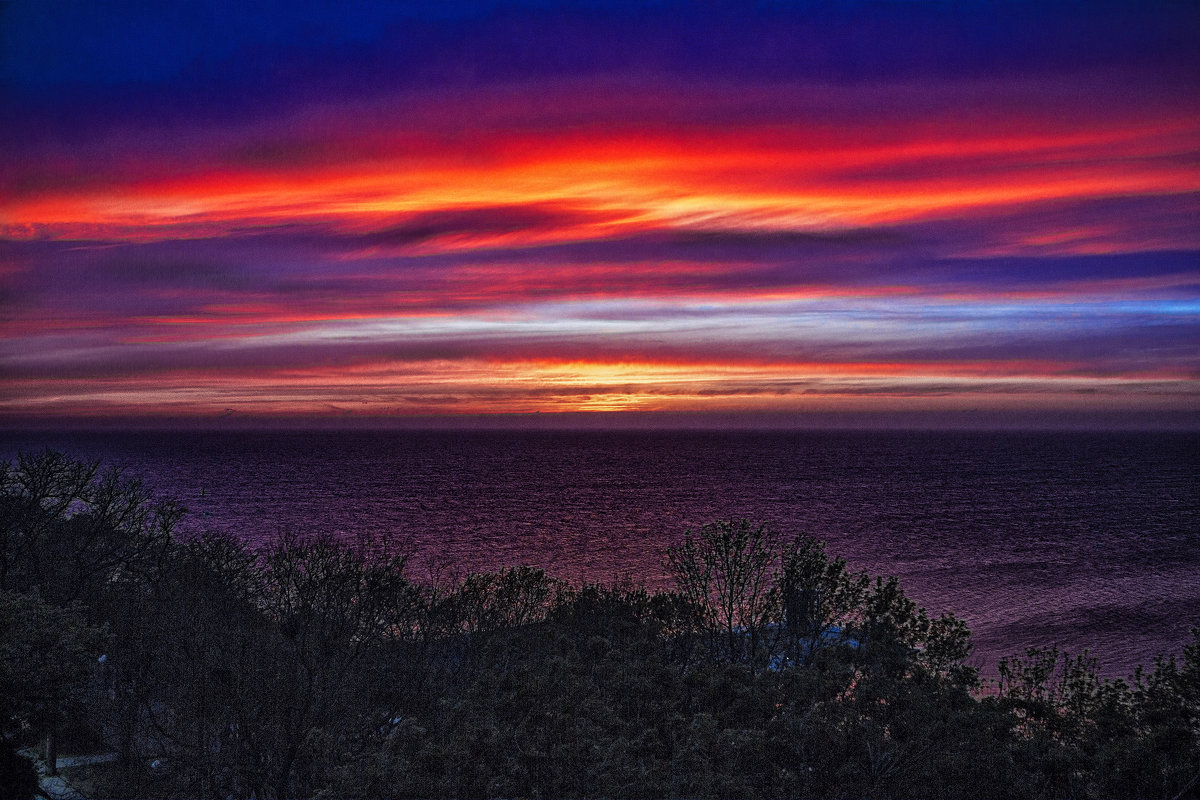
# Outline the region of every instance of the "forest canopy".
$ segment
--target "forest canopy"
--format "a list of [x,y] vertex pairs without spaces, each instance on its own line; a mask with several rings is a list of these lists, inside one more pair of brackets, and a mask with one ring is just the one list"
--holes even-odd
[[419,797],[1200,797],[1200,632],[1179,657],[1162,658],[1127,681],[1099,679],[1096,657],[1036,649],[998,664],[999,681],[986,685],[967,661],[972,646],[967,626],[950,614],[931,618],[894,580],[868,576],[828,553],[821,542],[745,520],[723,520],[685,533],[665,558],[673,584],[660,592],[629,584],[570,584],[526,565],[442,581],[416,576],[406,555],[381,543],[341,542],[317,530],[282,537],[260,550],[218,532],[181,536],[179,504],[153,497],[138,479],[51,451],[0,464],[0,776],[16,787],[33,746],[115,753],[116,759],[82,775],[100,796],[218,798]]

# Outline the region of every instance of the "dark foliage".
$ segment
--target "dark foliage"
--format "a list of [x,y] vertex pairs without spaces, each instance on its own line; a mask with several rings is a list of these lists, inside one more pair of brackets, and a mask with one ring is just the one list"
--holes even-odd
[[855,573],[810,538],[789,539],[746,521],[719,522],[688,534],[667,556],[675,589],[656,593],[634,586],[568,585],[529,567],[468,576],[452,584],[410,581],[404,556],[371,546],[348,547],[324,537],[291,536],[260,552],[226,536],[174,537],[177,506],[152,502],[137,483],[51,453],[1,466],[0,673],[3,754],[81,719],[121,758],[93,776],[110,795],[136,797],[630,797],[1165,797],[1200,797],[1200,640],[1129,682],[1098,680],[1094,659],[1038,650],[1001,663],[998,689],[982,699],[966,627],[950,615],[931,619],[894,582]]
[[33,762],[18,753],[9,742],[0,740],[0,786],[4,791],[3,796],[11,800],[33,800],[39,788],[37,771]]

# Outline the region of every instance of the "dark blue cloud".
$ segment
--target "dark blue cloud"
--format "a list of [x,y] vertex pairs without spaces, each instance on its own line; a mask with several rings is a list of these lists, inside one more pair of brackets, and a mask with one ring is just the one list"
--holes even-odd
[[267,0],[261,2],[147,3],[99,3],[86,0],[55,0],[51,2],[9,2],[4,14],[4,78],[18,85],[43,89],[65,84],[109,85],[169,82],[190,73],[219,73],[228,62],[245,59],[258,50],[298,46],[318,52],[324,47],[360,44],[378,40],[383,31],[405,15],[403,4],[337,4]]
[[450,101],[478,90],[531,82],[573,80],[583,94],[613,79],[703,99],[706,87],[767,83],[790,87],[906,81],[915,87],[964,80],[1039,82],[1049,76],[1090,75],[1106,96],[1130,101],[1200,91],[1200,5],[1193,3],[1067,3],[813,2],[748,4],[744,2],[461,2],[355,3],[216,0],[204,3],[15,0],[0,11],[0,102],[9,113],[0,115],[0,149],[14,151],[31,141],[83,141],[119,127],[198,127],[261,120],[328,102],[434,92]]
[[1165,251],[1091,255],[976,258],[946,258],[927,265],[915,264],[908,275],[916,284],[936,289],[948,289],[954,286],[973,287],[979,291],[1028,289],[1047,284],[1174,276],[1200,282],[1200,253],[1193,251]]
[[1123,65],[1153,65],[1195,80],[1200,59],[1194,44],[1200,33],[1200,14],[1195,3],[1072,2],[1066,3],[813,2],[748,4],[727,2],[593,3],[499,2],[341,3],[226,0],[202,3],[99,3],[83,0],[9,2],[3,14],[1,78],[13,88],[44,91],[57,87],[113,87],[131,84],[272,84],[294,78],[397,82],[441,80],[455,83],[630,69],[675,74],[791,79],[800,78],[849,80],[929,74],[952,75]]

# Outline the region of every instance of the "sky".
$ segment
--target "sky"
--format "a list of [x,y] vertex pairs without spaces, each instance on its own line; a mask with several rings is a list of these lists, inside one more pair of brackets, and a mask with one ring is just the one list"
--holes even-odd
[[46,426],[83,422],[391,424],[604,419],[800,425],[888,420],[1200,427],[1200,47],[1200,6],[1192,2],[465,2],[356,4],[301,2],[110,3],[15,0],[0,9],[0,424]]

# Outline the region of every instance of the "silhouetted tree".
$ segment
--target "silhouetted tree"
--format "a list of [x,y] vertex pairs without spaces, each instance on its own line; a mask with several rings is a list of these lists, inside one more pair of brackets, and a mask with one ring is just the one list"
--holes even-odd
[[48,767],[55,760],[54,735],[70,704],[82,688],[92,666],[102,653],[106,638],[102,631],[87,624],[79,612],[50,605],[35,597],[9,592],[0,592],[0,736],[9,747],[32,743],[40,736],[49,736]]
[[724,650],[729,658],[756,666],[763,658],[760,649],[766,627],[772,620],[779,621],[782,607],[778,575],[784,542],[780,534],[764,525],[755,525],[744,519],[736,521],[721,521],[704,526],[697,531],[688,531],[680,544],[667,548],[666,563],[678,592],[700,611],[712,630],[722,632]]
[[20,454],[14,464],[0,464],[0,589],[39,594],[45,601],[64,606],[78,600],[91,604],[114,582],[136,576],[160,562],[171,543],[173,530],[185,510],[173,501],[154,500],[139,479],[124,477],[117,469],[100,470],[98,464],[74,460],[60,453],[48,451],[34,455]]
[[69,708],[98,725],[123,758],[99,774],[110,796],[219,798],[556,796],[561,797],[1199,797],[1200,774],[1200,632],[1179,658],[1160,659],[1129,682],[1100,680],[1095,658],[1039,649],[1002,662],[996,694],[980,700],[967,627],[951,615],[930,616],[895,581],[855,573],[812,538],[790,539],[747,521],[723,521],[689,532],[666,556],[676,587],[655,593],[636,586],[567,585],[529,566],[469,575],[455,583],[413,584],[403,553],[319,536],[284,536],[260,551],[237,539],[212,533],[180,541],[172,535],[179,507],[153,501],[138,482],[50,452],[0,466],[0,773],[28,783],[28,765],[14,750],[51,730]]

